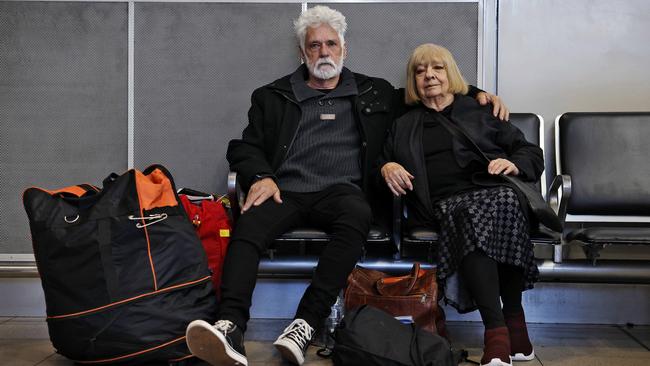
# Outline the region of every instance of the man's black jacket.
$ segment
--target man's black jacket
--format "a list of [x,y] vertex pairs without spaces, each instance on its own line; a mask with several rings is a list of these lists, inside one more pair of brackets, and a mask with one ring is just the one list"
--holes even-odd
[[[301,109],[292,91],[290,80],[291,75],[288,75],[253,91],[251,107],[248,113],[249,123],[243,131],[242,138],[233,140],[229,143],[227,155],[231,170],[237,172],[243,189],[247,191],[257,176],[272,176],[284,160],[301,118]],[[386,80],[353,73],[359,95],[353,97],[352,102],[353,110],[361,138],[362,190],[367,191],[370,177],[374,175],[372,171],[376,159],[381,151],[385,138],[391,127],[393,120],[404,112],[403,99],[403,92],[396,89]],[[307,75],[306,67],[302,64],[301,69]]]

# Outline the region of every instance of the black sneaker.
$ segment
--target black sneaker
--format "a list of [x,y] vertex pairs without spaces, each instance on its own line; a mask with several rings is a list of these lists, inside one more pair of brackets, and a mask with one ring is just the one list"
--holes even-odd
[[304,356],[314,332],[314,330],[304,319],[295,319],[284,331],[273,344],[279,351],[285,360],[301,366],[304,362]]
[[230,321],[226,320],[220,320],[216,322],[214,326],[202,320],[196,320],[189,323],[186,333],[186,342],[191,353],[195,356],[213,365],[246,366],[248,365],[244,347],[243,334],[240,328]]

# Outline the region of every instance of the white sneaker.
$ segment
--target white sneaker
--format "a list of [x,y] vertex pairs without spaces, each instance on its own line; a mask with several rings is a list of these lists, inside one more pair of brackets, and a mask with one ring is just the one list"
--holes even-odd
[[492,358],[489,363],[484,363],[486,364],[481,363],[481,366],[513,366],[512,363],[513,362],[507,363],[502,361],[501,359],[497,358]]
[[530,361],[536,358],[535,357],[534,349],[533,349],[530,354],[526,355],[522,353],[516,353],[513,355],[511,355],[512,362],[513,361]]
[[304,319],[295,319],[284,331],[273,344],[281,354],[285,360],[298,365],[302,365],[304,362],[305,353],[309,345],[314,332],[314,330]]
[[216,322],[214,326],[203,320],[194,320],[188,326],[186,332],[186,342],[191,353],[195,356],[215,366],[246,366],[248,365],[244,347],[243,334],[240,328],[230,321],[226,320],[220,320]]

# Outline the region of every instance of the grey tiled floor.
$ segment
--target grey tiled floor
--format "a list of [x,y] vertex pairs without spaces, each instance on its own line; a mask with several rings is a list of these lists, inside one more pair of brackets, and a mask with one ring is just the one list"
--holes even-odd
[[[524,363],[515,363],[521,366],[553,366],[558,365],[575,366],[579,365],[650,366],[650,326],[638,326],[634,327],[603,325],[547,324],[529,324],[529,330],[537,356],[535,360]],[[0,318],[0,366],[73,366],[72,362],[57,354],[49,342],[46,324],[42,318]],[[268,320],[257,319],[250,322],[246,346],[250,366],[272,365],[284,365],[271,343],[288,321]],[[449,322],[449,328],[452,340],[457,348],[468,349],[471,360],[480,361],[482,347],[482,325],[478,323],[462,322]],[[317,347],[310,347],[306,364],[316,366],[331,365],[331,361],[320,358],[315,354]]]

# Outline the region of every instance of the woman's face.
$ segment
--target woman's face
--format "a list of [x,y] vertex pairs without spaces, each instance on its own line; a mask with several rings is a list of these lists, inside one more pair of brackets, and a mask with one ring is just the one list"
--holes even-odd
[[438,61],[435,61],[427,65],[421,64],[416,67],[415,73],[416,85],[418,96],[422,99],[428,99],[440,96],[444,96],[448,94],[449,84],[446,70],[443,63]]

